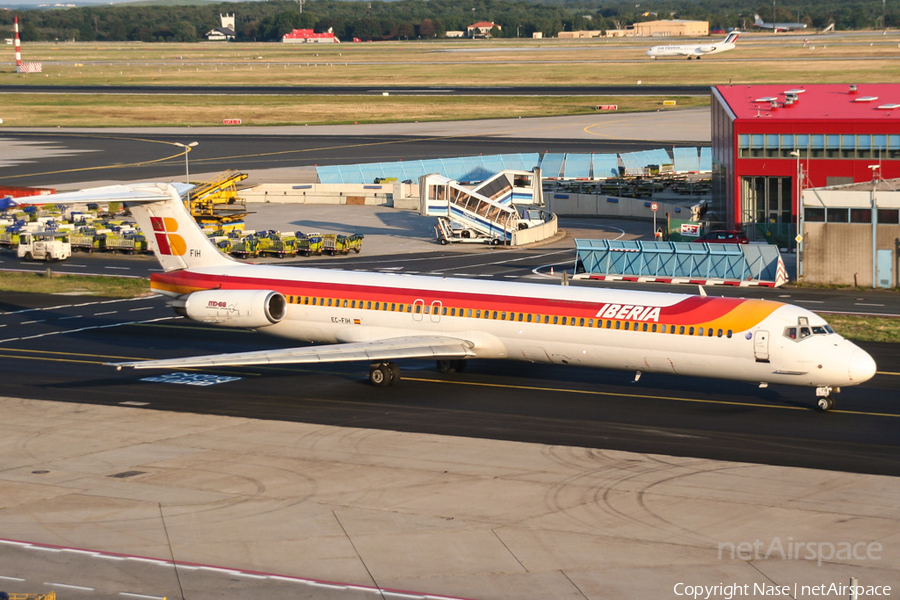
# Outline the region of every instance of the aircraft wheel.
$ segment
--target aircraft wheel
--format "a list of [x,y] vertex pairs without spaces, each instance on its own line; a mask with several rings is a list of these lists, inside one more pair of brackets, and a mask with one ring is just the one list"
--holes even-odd
[[440,373],[444,374],[453,373],[457,371],[457,361],[453,360],[437,360],[437,367]]
[[440,244],[442,245],[446,245],[448,244],[448,240],[445,238],[441,238],[440,240]]
[[391,374],[391,378],[390,385],[398,385],[401,380],[401,375],[399,366],[396,363],[390,362],[387,365],[389,369]]
[[377,387],[385,387],[391,385],[393,373],[391,367],[387,364],[381,363],[383,364],[372,365],[370,368],[369,377],[371,384]]
[[817,409],[823,412],[826,412],[830,410],[834,407],[835,403],[834,399],[829,396],[820,397],[817,401]]

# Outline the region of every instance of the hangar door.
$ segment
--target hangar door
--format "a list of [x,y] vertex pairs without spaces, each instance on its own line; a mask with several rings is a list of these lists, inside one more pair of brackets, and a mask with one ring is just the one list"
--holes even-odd
[[741,178],[741,195],[742,221],[746,224],[747,234],[752,239],[765,239],[767,234],[792,239],[794,235],[794,226],[795,215],[793,209],[794,201],[793,194],[795,186],[794,178],[788,177],[745,176]]

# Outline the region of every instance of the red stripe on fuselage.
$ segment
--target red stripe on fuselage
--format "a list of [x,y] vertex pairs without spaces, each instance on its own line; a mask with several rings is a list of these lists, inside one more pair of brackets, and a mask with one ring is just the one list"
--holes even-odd
[[[263,289],[276,291],[286,296],[304,296],[390,303],[412,304],[419,299],[428,304],[437,301],[449,307],[487,311],[546,314],[572,317],[597,318],[599,309],[612,305],[608,300],[590,301],[514,296],[485,293],[429,290],[370,285],[329,283],[320,281],[302,281],[199,274],[184,270],[152,275],[151,279],[158,288],[177,293],[185,293],[207,289],[234,290]],[[660,317],[653,322],[688,326],[708,323],[728,315],[747,301],[739,299],[692,296],[672,305],[660,307]],[[626,317],[612,320],[637,320]]]

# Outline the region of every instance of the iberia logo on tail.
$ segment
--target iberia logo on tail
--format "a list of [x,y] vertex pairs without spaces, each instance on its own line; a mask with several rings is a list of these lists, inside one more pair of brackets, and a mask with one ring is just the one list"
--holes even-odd
[[176,219],[169,217],[151,217],[152,226],[157,244],[161,254],[183,256],[186,252],[186,243],[183,237],[175,233],[178,229],[178,223]]

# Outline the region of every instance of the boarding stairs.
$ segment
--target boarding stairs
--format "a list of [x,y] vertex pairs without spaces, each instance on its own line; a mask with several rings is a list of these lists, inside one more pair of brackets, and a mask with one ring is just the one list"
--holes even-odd
[[533,177],[541,177],[537,174],[526,172],[502,171],[471,187],[437,174],[423,176],[420,181],[420,214],[439,217],[438,231],[461,232],[463,238],[488,240],[494,243],[508,243],[519,226],[520,218],[515,203],[534,204]]

